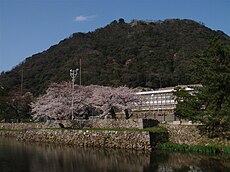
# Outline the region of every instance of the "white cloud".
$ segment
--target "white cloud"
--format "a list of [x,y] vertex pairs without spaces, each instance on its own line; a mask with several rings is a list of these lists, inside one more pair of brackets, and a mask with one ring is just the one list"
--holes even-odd
[[81,16],[76,16],[75,19],[76,23],[77,22],[87,21],[87,20],[97,17],[94,15],[89,16],[79,15]]

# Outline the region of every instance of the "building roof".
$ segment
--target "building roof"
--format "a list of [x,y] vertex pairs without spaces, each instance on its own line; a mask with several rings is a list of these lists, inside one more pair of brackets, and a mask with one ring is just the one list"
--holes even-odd
[[176,90],[172,89],[168,89],[166,90],[159,90],[149,91],[139,92],[135,93],[138,95],[142,95],[155,94],[168,93],[170,93]]
[[179,85],[175,87],[170,87],[162,88],[158,90],[146,91],[138,92],[135,94],[140,95],[145,95],[156,94],[171,93],[177,90],[174,89],[179,87],[182,88],[183,88],[187,91],[192,91],[195,89],[192,87],[202,87],[202,85],[200,84],[192,84],[194,85],[190,84],[192,85]]

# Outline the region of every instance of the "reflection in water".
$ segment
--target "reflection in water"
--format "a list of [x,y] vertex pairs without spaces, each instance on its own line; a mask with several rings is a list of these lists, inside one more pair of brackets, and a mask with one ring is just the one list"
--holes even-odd
[[27,143],[21,143],[11,138],[4,138],[0,137],[0,172],[66,172],[108,172],[106,171],[115,172],[117,171],[122,172],[152,172],[156,171],[160,172],[167,171],[191,171],[195,172],[206,171],[230,171],[230,159],[226,157],[221,157],[221,159],[207,157],[207,156],[173,153],[154,152],[150,153],[146,153],[139,151],[105,149],[83,148],[54,145]]
[[157,153],[152,153],[150,156],[150,162],[148,167],[143,171],[149,172],[149,171],[153,172],[157,171],[158,172],[188,172],[225,172],[230,171],[230,156],[224,156],[220,157],[214,156],[201,155],[195,154],[197,155],[185,153],[179,153],[159,152]]

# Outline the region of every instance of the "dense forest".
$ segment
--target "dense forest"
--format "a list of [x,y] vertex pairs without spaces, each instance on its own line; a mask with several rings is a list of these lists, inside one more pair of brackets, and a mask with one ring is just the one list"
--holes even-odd
[[[203,24],[190,20],[170,19],[163,21],[142,21],[134,20],[128,24],[122,18],[117,21],[115,20],[103,28],[96,29],[94,32],[82,33],[74,33],[69,37],[59,42],[59,44],[52,46],[47,50],[27,58],[21,63],[9,71],[0,73],[0,85],[7,91],[20,88],[22,72],[23,70],[23,88],[29,90],[36,96],[44,92],[50,83],[70,80],[69,71],[71,69],[79,68],[79,62],[81,58],[82,74],[82,84],[87,85],[94,84],[108,86],[120,86],[125,85],[129,87],[144,87],[155,88],[185,84],[197,83],[193,78],[190,71],[192,62],[195,56],[203,51],[213,39],[218,39],[223,42],[230,43],[230,37],[220,31],[214,31],[208,28]],[[79,82],[79,76],[76,81]]]

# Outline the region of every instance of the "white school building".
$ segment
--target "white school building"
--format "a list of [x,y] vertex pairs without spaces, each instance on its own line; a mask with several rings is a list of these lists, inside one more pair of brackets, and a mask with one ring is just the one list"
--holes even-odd
[[193,92],[195,90],[191,87],[199,87],[202,85],[183,85],[181,86],[173,87],[156,90],[151,91],[147,91],[137,92],[136,94],[140,96],[140,100],[136,105],[135,111],[145,112],[147,113],[143,113],[145,119],[146,118],[152,118],[157,119],[160,121],[172,121],[177,120],[174,114],[174,110],[175,110],[177,104],[175,94],[174,96],[175,88],[179,87],[183,88],[189,92]]

